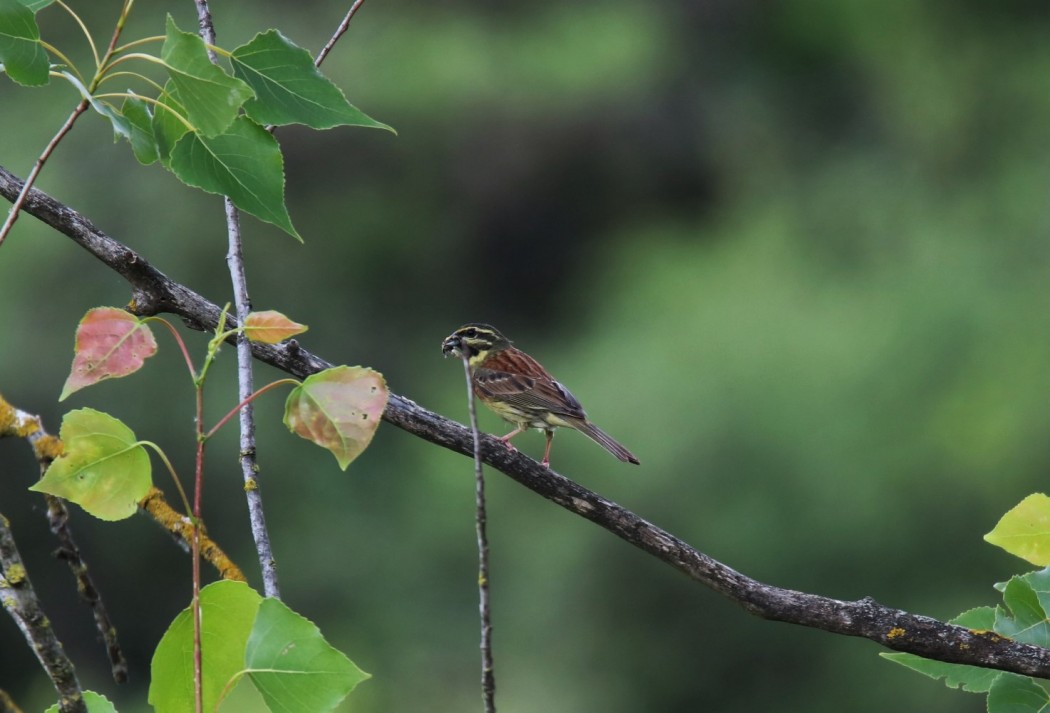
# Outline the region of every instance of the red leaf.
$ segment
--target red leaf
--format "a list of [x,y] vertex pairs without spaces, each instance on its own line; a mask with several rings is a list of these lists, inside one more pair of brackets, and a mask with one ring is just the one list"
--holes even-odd
[[70,374],[59,398],[63,400],[76,391],[105,379],[129,375],[141,368],[145,359],[155,354],[157,350],[157,344],[151,331],[140,319],[123,310],[109,307],[102,307],[89,310],[78,325],[75,342],[75,354]]

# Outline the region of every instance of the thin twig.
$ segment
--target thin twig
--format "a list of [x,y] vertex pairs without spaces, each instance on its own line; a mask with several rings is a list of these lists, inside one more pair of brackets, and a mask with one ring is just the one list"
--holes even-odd
[[0,601],[22,631],[30,648],[35,654],[50,678],[59,695],[59,708],[62,713],[87,713],[87,707],[72,663],[67,656],[40,604],[19,554],[7,519],[0,513]]
[[[268,597],[280,598],[277,568],[266,523],[260,484],[253,404],[249,400],[254,391],[253,364],[250,341],[241,333],[236,336],[236,346],[239,402],[247,402],[239,412],[240,436],[240,461],[249,514],[250,525],[262,574],[264,594]],[[224,197],[228,239],[227,261],[233,289],[237,321],[242,324],[252,308],[247,283],[238,211],[229,197]],[[196,0],[201,36],[209,46],[215,44],[215,30],[207,0]],[[209,48],[209,55],[213,63],[218,62],[215,53]]]
[[[69,133],[79,116],[89,108],[89,99],[84,96],[62,126],[51,139],[37,159],[23,187],[20,195],[12,202],[12,206],[0,230],[0,247],[4,243],[19,215],[27,193],[32,187],[48,159],[65,135]],[[97,62],[99,73],[112,54],[123,29],[129,7],[126,0],[116,24],[104,57],[101,62]],[[101,77],[97,72],[88,91],[93,94]],[[95,51],[93,43],[91,51]]]
[[481,654],[481,685],[485,713],[495,713],[495,682],[492,643],[492,629],[490,605],[489,547],[487,536],[487,520],[484,476],[481,455],[481,446],[469,359],[465,354],[462,358],[465,372],[470,429],[472,434],[475,478],[476,510],[476,532],[479,563],[478,581],[479,595],[479,611],[481,634],[480,646]]
[[[238,395],[241,402],[246,402],[239,412],[240,436],[240,449],[239,456],[248,508],[251,529],[262,575],[264,596],[280,598],[277,568],[266,523],[259,477],[260,469],[257,459],[257,447],[255,433],[254,406],[250,399],[253,393],[253,362],[250,341],[243,332],[237,335]],[[225,198],[229,240],[229,249],[227,260],[233,286],[237,319],[242,325],[252,309],[248,291],[241,236],[237,210],[230,199]]]
[[[126,683],[128,675],[127,663],[117,639],[117,634],[69,527],[69,512],[63,499],[51,495],[45,495],[50,529],[59,541],[59,546],[54,555],[67,563],[76,581],[77,589],[81,597],[91,608],[98,633],[106,647],[114,680],[118,683]],[[42,476],[63,448],[59,439],[47,433],[39,416],[15,408],[0,398],[0,409],[6,409],[10,419],[9,423],[0,425],[0,436],[16,435],[25,438],[32,447]]]
[[78,117],[86,111],[89,106],[88,99],[83,99],[77,105],[65,122],[48,143],[37,159],[24,184],[20,193],[13,202],[5,221],[0,229],[0,245],[1,247],[19,216],[26,197],[50,156],[63,138],[72,128]]
[[91,608],[95,621],[97,630],[105,646],[110,663],[111,675],[116,683],[125,683],[128,679],[128,666],[117,638],[117,632],[102,602],[100,594],[95,586],[85,563],[68,527],[69,511],[64,500],[55,496],[47,494],[45,500],[47,504],[50,529],[60,542],[60,546],[54,553],[57,558],[66,562],[77,581],[77,589],[81,597]]
[[318,54],[314,61],[316,68],[320,66],[331,51],[336,43],[347,30],[351,21],[359,8],[363,4],[364,0],[354,0],[352,5],[332,36]]
[[[486,435],[481,438],[481,460],[542,497],[594,523],[706,587],[741,605],[747,612],[765,619],[788,622],[837,634],[867,638],[887,648],[945,662],[967,664],[1050,680],[1050,650],[1008,639],[989,631],[975,631],[883,605],[871,599],[844,601],[764,584],[732,569],[630,511],[548,468],[519,452],[512,452],[496,438]],[[222,311],[217,305],[160,272],[140,255],[101,231],[88,218],[37,189],[32,189],[23,208],[78,244],[130,283],[138,314],[174,313],[199,330],[214,331]],[[382,419],[417,437],[465,455],[473,454],[473,439],[470,430],[399,395],[391,393]],[[333,365],[301,347],[295,339],[278,345],[252,344],[254,357],[301,379]],[[0,194],[12,202],[22,186],[22,181],[0,165]]]

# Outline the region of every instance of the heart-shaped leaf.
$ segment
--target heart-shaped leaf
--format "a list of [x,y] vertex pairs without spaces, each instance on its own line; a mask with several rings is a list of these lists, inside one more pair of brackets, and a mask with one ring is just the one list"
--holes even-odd
[[235,49],[231,58],[234,75],[243,80],[254,90],[256,96],[245,103],[245,113],[261,124],[283,125],[297,123],[319,130],[342,125],[352,125],[392,130],[388,126],[372,119],[349,103],[340,89],[318,70],[309,52],[297,46],[276,30],[272,29],[258,35],[248,43]]
[[[262,599],[260,595],[244,583],[225,580],[206,585],[200,592],[204,711],[213,711],[229,685],[244,669],[245,647]],[[181,713],[194,710],[193,655],[193,623],[191,610],[187,608],[178,615],[164,634],[154,653],[151,665],[151,679],[148,700],[158,713]]]
[[381,374],[365,367],[339,366],[312,375],[290,393],[286,403],[284,423],[295,433],[331,451],[343,470],[368,446],[377,428],[388,398],[388,390]]
[[985,540],[1033,564],[1044,567],[1050,564],[1050,497],[1041,493],[1035,493],[1027,497],[1003,516],[992,531],[983,536]]
[[[115,705],[102,695],[86,689],[83,693],[83,700],[87,707],[88,713],[117,713]],[[57,703],[46,709],[44,713],[60,713],[60,705]]]
[[302,711],[322,712],[331,710],[362,681],[370,677],[343,654],[328,643],[314,624],[291,610],[278,599],[268,598],[261,603],[245,652],[247,673],[273,713],[298,713]]
[[0,0],[0,63],[4,72],[16,83],[26,86],[40,86],[48,83],[50,66],[48,56],[42,45],[38,26],[36,22],[33,9],[16,0]]
[[276,344],[295,335],[305,332],[309,328],[291,320],[280,312],[270,310],[250,313],[244,320],[244,333],[251,341],[269,344]]
[[121,113],[127,121],[127,125],[130,131],[128,138],[136,158],[142,165],[148,165],[157,161],[159,157],[157,142],[154,136],[152,111],[146,101],[135,96],[130,96],[125,101],[121,109]]
[[116,418],[92,409],[85,408],[66,413],[60,429],[60,436],[64,446],[64,454],[53,461],[41,479],[29,490],[48,493],[78,504],[92,515],[104,520],[119,520],[135,514],[139,501],[147,494],[152,483],[149,456],[132,431]]
[[90,309],[81,320],[78,326],[75,339],[75,354],[70,374],[66,381],[59,399],[63,400],[76,391],[105,379],[126,376],[141,368],[145,359],[154,355],[157,350],[157,344],[149,327],[138,318],[123,310],[109,307]]
[[228,75],[219,67],[210,61],[204,42],[198,35],[180,30],[169,15],[167,19],[165,41],[161,50],[161,57],[167,68],[171,81],[178,91],[179,99],[185,108],[190,122],[205,136],[216,136],[225,132],[234,120],[242,104],[253,95],[253,91],[243,81]]
[[[167,166],[183,183],[216,194],[228,196],[238,208],[262,220],[278,226],[297,239],[302,240],[293,226],[284,201],[283,158],[275,138],[258,124],[245,116],[239,116],[222,135],[209,137],[197,132],[184,132],[172,148]],[[157,136],[163,152],[162,137]],[[180,89],[179,98],[184,97]]]

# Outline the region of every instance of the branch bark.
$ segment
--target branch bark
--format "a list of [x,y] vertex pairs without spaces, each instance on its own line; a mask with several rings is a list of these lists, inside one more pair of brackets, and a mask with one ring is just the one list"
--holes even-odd
[[59,694],[59,710],[63,713],[88,713],[73,665],[55,634],[28,577],[6,518],[0,513],[0,599],[22,632]]
[[[596,524],[703,585],[740,604],[747,612],[766,619],[787,622],[843,635],[867,638],[892,650],[911,653],[945,662],[966,664],[1050,679],[1050,650],[1006,639],[992,632],[974,631],[883,605],[870,598],[850,602],[777,587],[753,579],[704,554],[668,532],[518,452],[509,451],[498,439],[486,435],[481,438],[481,460],[539,495]],[[220,315],[220,308],[185,286],[171,280],[136,253],[98,229],[85,217],[35,188],[29,194],[23,210],[66,235],[128,281],[133,291],[133,308],[141,314],[168,312],[181,316],[190,327],[211,331]],[[419,406],[405,397],[391,393],[383,420],[413,435],[466,456],[473,456],[472,434],[466,427]],[[278,345],[253,344],[254,357],[301,379],[332,365],[292,340]],[[0,195],[14,201],[23,182],[0,166]]]

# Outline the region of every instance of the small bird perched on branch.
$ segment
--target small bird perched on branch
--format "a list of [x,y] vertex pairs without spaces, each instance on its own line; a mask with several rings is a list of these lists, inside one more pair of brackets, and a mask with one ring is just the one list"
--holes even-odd
[[517,428],[499,439],[513,450],[510,439],[531,427],[546,432],[546,447],[542,464],[549,467],[551,444],[555,427],[568,427],[584,433],[623,462],[638,464],[638,459],[622,445],[589,421],[579,401],[537,361],[516,347],[494,327],[481,323],[468,323],[455,331],[442,342],[442,354],[467,358],[471,369],[472,388],[476,398]]

